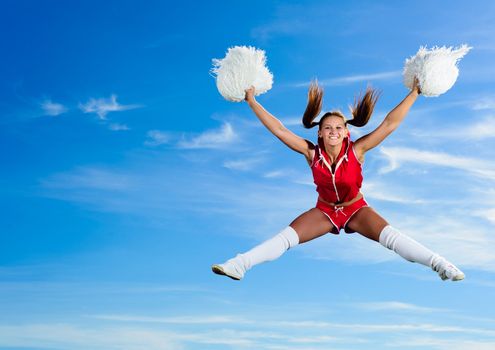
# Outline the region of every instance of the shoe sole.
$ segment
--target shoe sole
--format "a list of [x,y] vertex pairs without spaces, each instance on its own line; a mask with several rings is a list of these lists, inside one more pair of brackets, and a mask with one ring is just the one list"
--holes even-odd
[[212,268],[212,270],[215,274],[222,275],[226,276],[234,280],[239,280],[242,279],[236,276],[231,275],[225,272],[221,266],[217,265],[213,265]]
[[465,277],[465,276],[462,272],[462,274],[457,275],[453,277],[452,281],[460,281],[464,279]]

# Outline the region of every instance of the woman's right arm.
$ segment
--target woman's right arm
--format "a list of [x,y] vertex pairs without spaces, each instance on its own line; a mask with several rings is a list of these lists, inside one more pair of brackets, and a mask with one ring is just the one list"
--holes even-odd
[[254,86],[246,90],[246,95],[245,99],[250,107],[265,127],[274,135],[290,148],[295,151],[304,155],[308,161],[308,163],[311,163],[315,146],[309,141],[295,134],[284,126],[282,122],[264,109],[262,105],[257,102],[254,97]]

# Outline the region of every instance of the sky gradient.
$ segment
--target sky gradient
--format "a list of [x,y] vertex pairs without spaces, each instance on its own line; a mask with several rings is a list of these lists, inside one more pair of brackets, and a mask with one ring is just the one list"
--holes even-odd
[[[492,160],[495,143],[495,43],[495,5],[487,1],[414,2],[368,1],[231,2],[103,1],[3,1],[0,5],[0,207],[0,350],[234,350],[242,349],[293,350],[430,349],[434,350],[495,349],[495,236],[495,166]],[[245,103],[227,102],[218,92],[210,72],[213,58],[223,58],[229,46],[248,45],[264,49],[275,85],[257,100],[295,133],[316,141],[316,129],[305,130],[300,123],[309,81],[316,77],[325,88],[324,110],[340,109],[348,114],[348,105],[370,84],[382,92],[369,126],[350,129],[353,140],[373,130],[409,91],[402,84],[403,61],[416,53],[421,45],[456,46],[466,43],[474,48],[459,62],[460,74],[455,86],[441,97],[420,97],[398,130],[365,156],[363,192],[369,204],[394,226],[451,260],[467,274],[464,282],[444,282],[422,265],[406,262],[379,245],[356,234],[328,235],[293,249],[276,261],[257,266],[239,283],[213,274],[209,268],[277,233],[301,213],[315,206],[317,195],[304,157],[288,149],[261,125]]]

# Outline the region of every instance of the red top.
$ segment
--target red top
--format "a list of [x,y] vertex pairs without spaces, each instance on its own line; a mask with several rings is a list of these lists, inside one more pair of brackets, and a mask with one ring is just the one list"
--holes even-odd
[[347,136],[343,141],[339,156],[338,156],[333,170],[328,156],[324,150],[323,141],[316,146],[313,161],[311,165],[316,190],[321,198],[327,202],[338,203],[348,202],[357,196],[361,187],[363,178],[361,164],[356,157],[353,147],[354,143]]

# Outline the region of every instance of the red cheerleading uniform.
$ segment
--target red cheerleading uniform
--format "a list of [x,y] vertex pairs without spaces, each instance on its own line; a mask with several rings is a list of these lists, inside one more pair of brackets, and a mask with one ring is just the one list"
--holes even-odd
[[[342,143],[342,147],[333,170],[329,159],[324,149],[324,146],[322,141],[316,146],[313,160],[311,165],[314,181],[319,198],[315,207],[319,209],[327,216],[334,226],[330,232],[338,234],[343,227],[346,233],[355,232],[345,226],[351,218],[360,208],[369,206],[364,197],[348,206],[338,206],[339,203],[349,202],[359,194],[363,179],[362,172],[362,167],[354,152],[353,143],[347,136]],[[334,203],[338,205],[332,206],[324,202]]]

